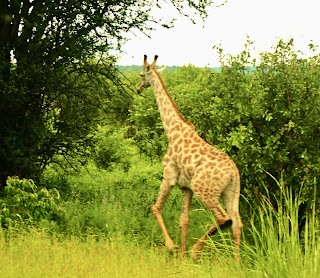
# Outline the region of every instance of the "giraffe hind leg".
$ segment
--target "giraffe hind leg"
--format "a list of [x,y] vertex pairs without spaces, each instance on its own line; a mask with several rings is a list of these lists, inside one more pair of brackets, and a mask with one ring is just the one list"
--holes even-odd
[[198,241],[193,247],[191,256],[194,258],[197,258],[201,250],[209,236],[213,234],[217,229],[217,225],[221,227],[222,228],[231,224],[231,218],[221,206],[219,202],[218,198],[213,202],[214,206],[205,201],[203,201],[198,197],[206,206],[210,209],[214,216],[216,221],[216,225],[212,225],[209,229]]
[[189,224],[189,212],[192,199],[193,193],[192,191],[186,188],[183,188],[182,191],[182,197],[183,201],[181,214],[180,217],[181,240],[181,250],[182,256],[185,256],[186,248],[186,242],[187,232]]
[[231,225],[234,243],[234,254],[236,262],[239,262],[240,260],[239,254],[240,242],[242,228],[242,224],[241,219],[239,212],[239,207],[240,185],[240,181],[238,180],[233,184],[229,185],[223,193],[222,195],[222,199],[225,205],[227,211],[230,216],[232,221],[232,225]]

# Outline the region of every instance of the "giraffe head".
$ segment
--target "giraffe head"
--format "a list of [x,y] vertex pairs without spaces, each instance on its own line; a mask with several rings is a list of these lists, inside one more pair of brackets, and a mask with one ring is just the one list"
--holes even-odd
[[[147,59],[147,55],[144,55],[143,68],[142,72],[140,73],[141,79],[137,89],[137,92],[140,93],[146,88],[150,86],[153,76],[152,71],[155,71],[156,69],[156,63],[158,56],[159,55],[155,55],[154,60],[152,64],[148,64]],[[164,68],[157,71],[161,74],[164,69]]]

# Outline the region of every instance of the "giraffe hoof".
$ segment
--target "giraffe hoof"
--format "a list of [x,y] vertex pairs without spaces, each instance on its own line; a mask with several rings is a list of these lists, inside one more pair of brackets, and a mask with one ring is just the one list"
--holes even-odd
[[180,250],[179,247],[178,247],[172,242],[168,243],[166,243],[166,246],[171,254],[178,254]]
[[171,250],[175,249],[175,245],[173,241],[167,241],[165,244],[168,249]]
[[192,250],[190,255],[193,260],[195,260],[199,259],[200,254],[199,251],[193,250]]
[[180,248],[178,246],[174,246],[174,248],[170,249],[170,252],[173,254],[177,254],[175,255],[180,254]]
[[170,253],[175,254],[176,254],[180,253],[180,248],[179,247],[174,245],[175,246],[173,246],[169,248],[168,248],[170,252]]

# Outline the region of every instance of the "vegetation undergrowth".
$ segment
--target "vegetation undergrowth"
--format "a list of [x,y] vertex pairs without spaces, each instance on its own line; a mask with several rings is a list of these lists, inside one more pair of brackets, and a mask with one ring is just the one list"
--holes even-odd
[[155,242],[150,242],[150,238],[133,237],[123,234],[115,233],[107,235],[102,233],[88,234],[80,236],[61,236],[61,234],[49,233],[45,229],[35,228],[24,229],[10,228],[10,232],[2,229],[0,238],[2,265],[0,272],[0,277],[106,277],[110,275],[114,277],[219,277],[270,277],[289,277],[297,274],[301,277],[320,277],[319,255],[320,245],[319,235],[320,229],[319,222],[313,209],[307,217],[306,225],[303,231],[298,230],[298,212],[301,202],[286,188],[281,187],[281,194],[277,200],[277,209],[272,205],[268,198],[264,198],[262,208],[250,211],[251,221],[247,223],[242,237],[241,250],[241,261],[240,265],[235,264],[233,257],[232,238],[229,231],[218,231],[217,235],[211,238],[208,242],[198,261],[194,261],[188,256],[182,259],[180,255],[170,254],[163,245]]

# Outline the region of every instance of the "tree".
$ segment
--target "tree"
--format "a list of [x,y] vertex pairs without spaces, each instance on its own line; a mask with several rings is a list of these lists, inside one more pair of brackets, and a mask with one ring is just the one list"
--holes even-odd
[[[0,183],[3,187],[6,177],[16,175],[26,178],[38,178],[46,165],[51,162],[55,154],[62,154],[66,160],[71,155],[86,154],[86,148],[93,142],[91,135],[101,115],[98,108],[115,93],[121,87],[121,82],[113,65],[115,61],[111,54],[113,50],[120,49],[125,39],[126,33],[135,30],[146,33],[157,24],[167,27],[172,26],[173,21],[154,17],[150,12],[153,8],[160,8],[166,1],[130,1],[106,1],[44,0],[40,1],[24,0],[5,0],[0,3],[0,151]],[[193,11],[203,19],[206,15],[206,8],[213,4],[211,0],[199,1],[188,0],[182,1],[171,0],[171,3],[183,14],[189,16]],[[190,8],[186,13],[184,7]]]

